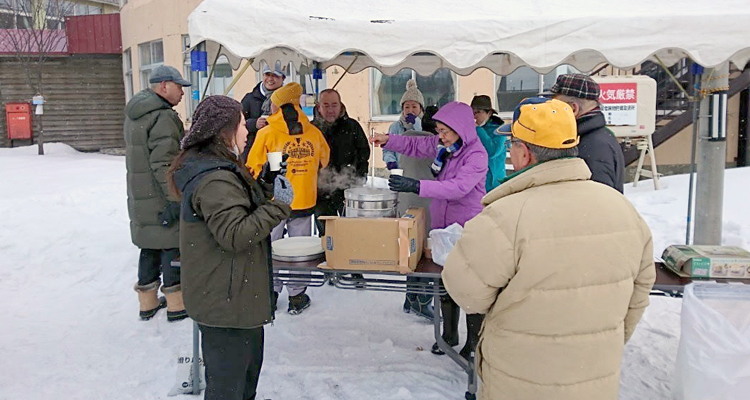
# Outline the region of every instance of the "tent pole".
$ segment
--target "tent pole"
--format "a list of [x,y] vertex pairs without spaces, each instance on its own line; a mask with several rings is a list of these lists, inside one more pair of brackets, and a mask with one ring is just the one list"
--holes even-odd
[[350,64],[345,70],[342,74],[342,75],[332,87],[332,89],[335,89],[336,87],[343,78],[346,75],[353,65],[357,60],[359,56],[360,55],[356,55],[354,59]]
[[226,96],[231,90],[236,83],[243,75],[250,66],[254,60],[255,59],[248,59],[246,64],[241,69],[237,75],[235,76],[230,84],[225,90],[223,94],[224,95]]
[[726,92],[728,88],[729,66],[727,62],[712,69],[707,69],[701,84],[701,96],[699,120],[698,154],[696,192],[694,245],[711,245],[720,246],[722,241],[724,174],[726,163],[726,148],[725,123],[727,115],[726,106]]
[[219,47],[214,61],[211,67],[206,84],[204,91],[201,97],[201,100],[205,99],[206,93],[207,95],[209,85],[214,74],[215,67],[219,57],[220,57],[222,48],[222,45],[219,45]]
[[690,246],[690,241],[692,228],[693,202],[695,175],[696,146],[698,138],[698,120],[699,102],[698,97],[701,74],[693,72],[698,68],[694,68],[695,64],[691,62],[691,79],[693,98],[690,99],[692,110],[692,123],[693,127],[691,149],[691,156],[689,182],[689,189],[688,206],[686,222],[686,235],[685,244]]

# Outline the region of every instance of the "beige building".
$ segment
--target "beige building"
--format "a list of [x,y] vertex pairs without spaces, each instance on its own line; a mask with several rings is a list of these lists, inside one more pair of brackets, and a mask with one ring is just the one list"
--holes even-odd
[[[350,116],[358,120],[366,131],[386,132],[389,124],[398,118],[399,102],[408,78],[416,78],[428,104],[443,104],[448,101],[456,100],[469,103],[474,95],[485,94],[490,96],[501,117],[509,119],[514,106],[522,99],[548,89],[559,74],[574,71],[570,66],[560,66],[553,72],[543,75],[523,67],[506,76],[499,76],[486,69],[477,70],[468,76],[459,76],[447,70],[440,70],[428,77],[419,76],[409,70],[404,70],[393,76],[384,76],[377,70],[369,69],[356,74],[346,74],[343,67],[329,67],[319,84],[319,89],[331,87],[338,82],[336,88],[341,94]],[[186,91],[185,100],[177,108],[179,115],[189,124],[192,111],[205,87],[206,73],[191,72],[187,23],[188,14],[202,1],[198,0],[122,0],[121,17],[125,84],[128,98],[134,93],[146,87],[150,70],[159,65],[166,64],[178,67],[195,85]],[[656,158],[659,165],[689,164],[690,159],[690,142],[692,130],[690,126],[656,149]],[[739,96],[734,96],[729,103],[727,160],[730,164],[737,159],[738,147]],[[220,60],[207,94],[221,94],[236,74],[227,63]],[[228,94],[238,100],[255,87],[260,77],[258,72],[249,68]],[[302,84],[308,94],[316,92],[310,68],[290,66],[287,82],[294,80]],[[610,74],[624,73],[610,68],[601,72]],[[378,148],[378,165],[383,166]]]

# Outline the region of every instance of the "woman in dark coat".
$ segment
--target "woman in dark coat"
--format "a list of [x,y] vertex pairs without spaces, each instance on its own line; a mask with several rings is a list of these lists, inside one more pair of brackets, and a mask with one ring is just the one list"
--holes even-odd
[[182,151],[170,169],[168,177],[171,188],[181,200],[180,233],[182,288],[187,314],[198,323],[202,336],[203,357],[206,368],[206,400],[221,399],[254,400],[263,358],[263,325],[273,322],[275,300],[272,294],[272,265],[270,261],[270,234],[272,229],[290,215],[293,196],[292,188],[284,174],[265,172],[257,182],[239,159],[247,137],[247,133],[240,103],[226,96],[210,96],[198,105],[190,131],[182,141]]

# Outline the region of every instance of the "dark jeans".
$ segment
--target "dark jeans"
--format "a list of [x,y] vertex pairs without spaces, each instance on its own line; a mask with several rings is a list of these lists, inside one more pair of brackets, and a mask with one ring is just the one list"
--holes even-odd
[[170,263],[180,257],[179,249],[174,249],[141,249],[138,268],[138,285],[142,286],[147,285],[159,279],[160,274],[163,274],[163,278],[162,283],[164,287],[170,287],[180,283],[180,269],[177,267],[172,267]]
[[264,334],[263,327],[248,329],[222,328],[211,327],[199,324],[199,328],[201,332],[203,360],[205,365],[206,387],[204,400],[248,400],[255,399],[256,391],[263,360]]

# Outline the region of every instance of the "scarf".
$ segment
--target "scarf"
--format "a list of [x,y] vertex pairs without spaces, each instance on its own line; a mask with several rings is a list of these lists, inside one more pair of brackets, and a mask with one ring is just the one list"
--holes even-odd
[[449,157],[456,152],[461,148],[463,143],[460,137],[454,144],[449,147],[447,147],[439,143],[437,147],[437,155],[430,168],[433,176],[437,177],[442,170],[447,159]]
[[267,90],[261,82],[260,89],[260,91],[263,96],[265,96],[265,99],[261,106],[261,115],[269,115],[271,114],[270,109],[271,111],[271,103],[270,98],[274,91],[272,90]]
[[330,129],[342,118],[346,115],[346,110],[345,106],[341,103],[341,113],[334,122],[327,122],[320,112],[317,105],[314,109],[314,118],[312,124],[318,128],[324,135],[327,139],[330,135]]

